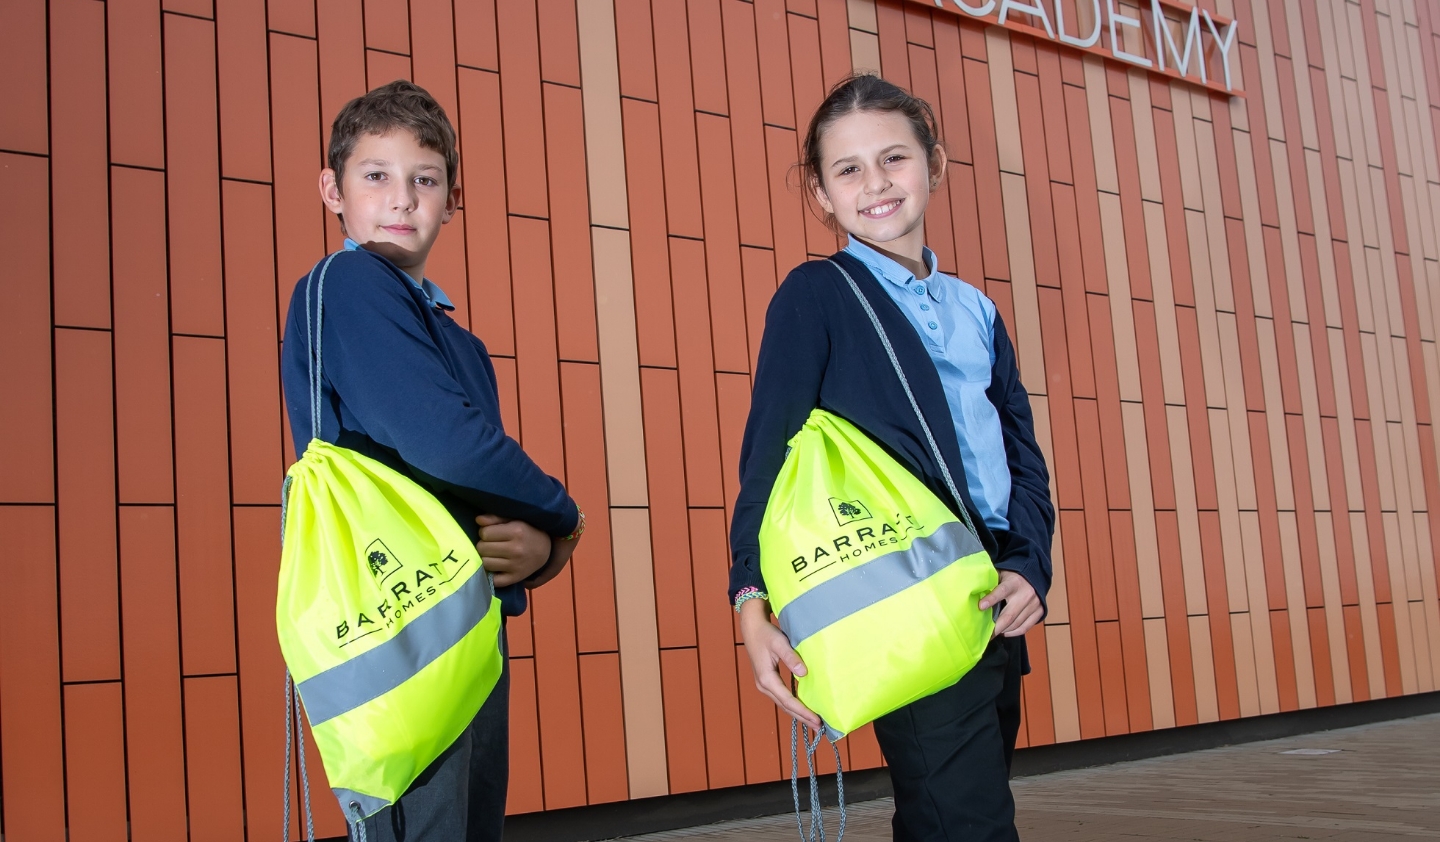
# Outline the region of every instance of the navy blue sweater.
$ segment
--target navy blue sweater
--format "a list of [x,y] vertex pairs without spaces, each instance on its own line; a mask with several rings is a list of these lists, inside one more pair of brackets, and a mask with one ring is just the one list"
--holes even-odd
[[1021,573],[1044,601],[1051,581],[1050,551],[1054,522],[1046,464],[1035,437],[1028,394],[1020,382],[1014,349],[1001,318],[996,318],[992,380],[986,394],[998,411],[1012,483],[1007,531],[988,529],[966,490],[957,434],[939,376],[916,330],[862,262],[843,251],[834,256],[854,278],[881,321],[953,477],[962,481],[960,502],[951,497],[919,423],[870,320],[837,269],[826,261],[809,261],[791,272],[770,302],[753,384],[752,401],[741,451],[740,486],[731,532],[730,598],[747,585],[765,589],[759,568],[759,529],[770,492],[784,460],[787,443],[817,406],[851,421],[884,448],[957,513],[965,505],[996,568]]
[[[308,365],[313,346],[307,336],[306,291],[308,275],[299,280],[289,306],[281,364],[282,382],[297,453],[302,453],[313,436],[368,455],[412,478],[436,495],[473,542],[479,538],[475,516],[484,513],[522,520],[555,537],[570,534],[578,524],[578,510],[560,482],[544,473],[503,429],[494,368],[482,342],[429,302],[422,291],[387,258],[356,248],[338,254],[329,267],[324,291],[321,429],[312,435]],[[525,589],[515,585],[498,590],[505,615],[519,615],[526,607]]]

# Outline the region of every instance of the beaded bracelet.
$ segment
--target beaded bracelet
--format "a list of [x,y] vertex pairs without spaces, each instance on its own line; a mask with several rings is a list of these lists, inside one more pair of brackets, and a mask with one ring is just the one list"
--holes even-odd
[[575,529],[571,534],[560,539],[562,542],[576,540],[584,534],[586,527],[586,518],[584,512],[577,504],[578,521]]
[[768,599],[768,593],[753,586],[749,586],[738,591],[735,598],[733,606],[737,614],[740,613],[741,605],[745,602],[752,599]]

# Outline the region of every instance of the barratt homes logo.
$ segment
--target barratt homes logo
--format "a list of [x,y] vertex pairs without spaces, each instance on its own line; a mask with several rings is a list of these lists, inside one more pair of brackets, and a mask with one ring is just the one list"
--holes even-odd
[[843,526],[855,521],[871,519],[872,515],[861,500],[841,500],[837,498],[831,497],[829,503],[838,525]]
[[403,564],[388,547],[380,539],[376,539],[367,546],[365,552],[366,561],[371,574],[382,584],[389,578],[403,568]]

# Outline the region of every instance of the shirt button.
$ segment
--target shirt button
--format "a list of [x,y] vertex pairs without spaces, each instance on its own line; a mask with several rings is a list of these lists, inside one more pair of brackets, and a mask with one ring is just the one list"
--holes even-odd
[[926,290],[924,284],[919,284],[914,289],[915,294],[920,295],[924,295]]
[[920,304],[920,309],[923,311],[928,311],[930,308],[928,304],[924,303]]
[[928,327],[932,330],[938,329],[938,324],[934,321],[928,322]]

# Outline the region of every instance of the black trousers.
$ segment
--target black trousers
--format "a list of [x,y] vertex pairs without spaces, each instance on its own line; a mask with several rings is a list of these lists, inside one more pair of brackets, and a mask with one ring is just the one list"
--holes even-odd
[[993,640],[979,663],[959,683],[875,720],[874,731],[890,770],[895,798],[893,837],[896,842],[1018,842],[1019,836],[1014,824],[1015,807],[1009,784],[1009,770],[1020,722],[1020,695],[1023,640],[1000,638]]
[[[508,733],[509,672],[507,655],[498,682],[475,718],[455,742],[423,772],[395,804],[365,821],[366,842],[501,842],[508,783]],[[353,823],[349,830],[351,840],[358,839]]]

